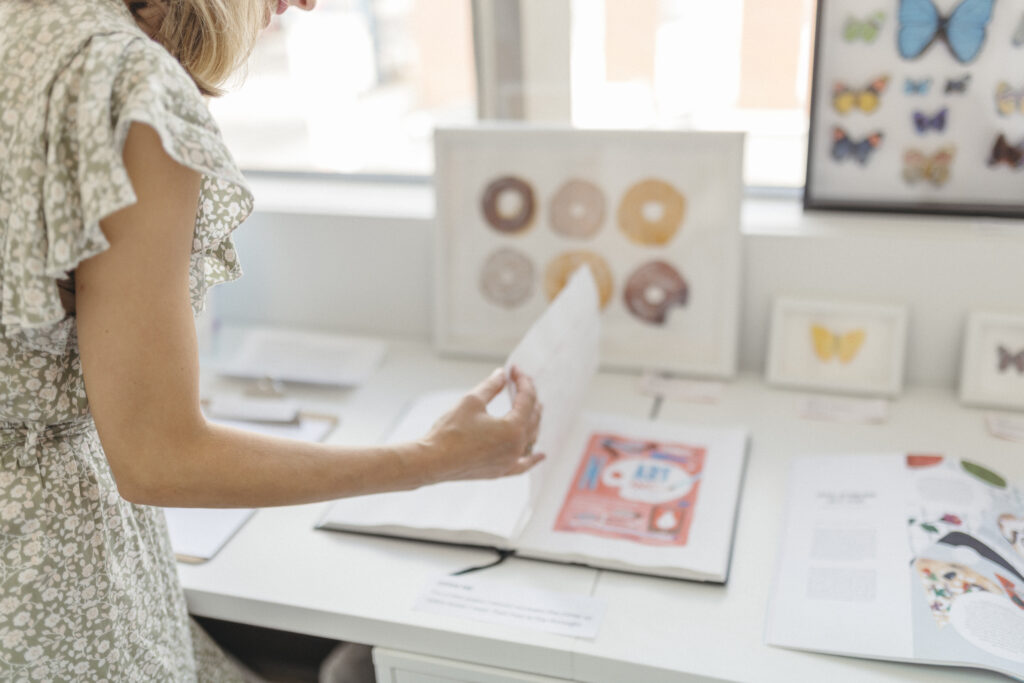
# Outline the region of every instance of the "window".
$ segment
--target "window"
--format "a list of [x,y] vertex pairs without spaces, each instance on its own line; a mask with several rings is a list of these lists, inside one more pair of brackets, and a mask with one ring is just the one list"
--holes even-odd
[[476,103],[471,14],[469,0],[330,0],[311,13],[291,11],[277,18],[258,43],[242,83],[210,105],[239,164],[247,170],[302,171],[366,174],[426,175],[432,171],[431,135],[435,124],[469,123],[475,119]]
[[432,132],[435,125],[467,124],[483,117],[606,128],[659,127],[703,130],[742,130],[747,132],[746,181],[748,185],[799,187],[804,176],[814,0],[405,0],[332,0],[310,15],[292,11],[279,18],[257,46],[244,86],[214,103],[212,109],[241,165],[248,169],[427,176],[432,170]]

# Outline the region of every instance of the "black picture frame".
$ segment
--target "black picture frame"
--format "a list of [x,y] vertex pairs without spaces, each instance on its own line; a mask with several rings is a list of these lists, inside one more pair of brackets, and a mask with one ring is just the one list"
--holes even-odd
[[[804,210],[817,210],[1024,218],[1024,0],[818,0],[815,27]],[[975,21],[992,5],[979,52],[965,63],[959,58],[969,56],[971,41],[947,37],[951,16],[965,5],[954,25]],[[993,149],[1001,133],[1012,155],[1022,155],[1017,166],[1005,158],[992,165]],[[928,40],[930,15],[933,10],[938,25]],[[967,77],[965,91],[956,91],[956,83]],[[900,53],[914,51],[928,41],[913,58]],[[1007,101],[1009,112],[1000,113]],[[876,107],[869,112],[860,105]],[[1000,91],[1009,98],[1001,102]]]

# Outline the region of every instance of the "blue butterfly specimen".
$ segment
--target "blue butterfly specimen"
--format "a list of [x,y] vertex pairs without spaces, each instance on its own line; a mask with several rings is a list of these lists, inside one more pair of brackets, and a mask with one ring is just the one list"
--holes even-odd
[[966,92],[971,80],[971,74],[968,73],[957,79],[946,79],[945,92],[947,94],[964,94]]
[[923,134],[932,129],[938,132],[944,131],[947,123],[948,112],[948,108],[944,107],[932,116],[929,116],[920,111],[913,111],[912,118],[916,130],[919,134]]
[[963,0],[948,17],[942,17],[932,0],[900,0],[899,12],[898,47],[901,58],[910,59],[918,57],[940,37],[945,41],[954,57],[962,63],[970,62],[978,55],[984,43],[988,24],[991,19],[994,0]]
[[926,95],[929,91],[933,81],[931,78],[918,79],[906,78],[904,84],[904,92],[908,95]]
[[854,158],[862,165],[866,164],[871,153],[880,146],[883,136],[881,132],[876,132],[859,141],[853,141],[842,128],[833,127],[833,144],[830,156],[839,163],[846,158]]

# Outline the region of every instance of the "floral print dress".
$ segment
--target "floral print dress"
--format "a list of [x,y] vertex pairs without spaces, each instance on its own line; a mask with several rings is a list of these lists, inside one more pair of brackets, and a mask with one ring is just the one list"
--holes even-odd
[[64,313],[57,282],[67,278],[80,262],[108,248],[99,221],[136,200],[121,157],[130,124],[140,121],[156,130],[168,155],[203,175],[192,253],[190,287],[194,309],[200,310],[208,286],[240,275],[229,233],[251,212],[252,198],[193,82],[173,57],[139,30],[122,0],[0,0],[0,681],[151,681],[238,680],[240,674],[188,616],[161,509],[130,504],[119,496],[90,414],[77,347],[75,318]]

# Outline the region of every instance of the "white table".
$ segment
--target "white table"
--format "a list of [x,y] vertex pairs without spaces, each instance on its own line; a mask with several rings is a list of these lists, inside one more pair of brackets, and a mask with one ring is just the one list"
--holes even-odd
[[[849,425],[809,421],[798,417],[798,394],[767,388],[758,377],[744,377],[728,384],[719,403],[706,405],[664,401],[657,419],[714,425],[747,425],[752,441],[728,585],[722,586],[663,579],[513,558],[485,572],[485,577],[529,587],[604,597],[609,605],[597,640],[588,641],[412,611],[414,600],[430,578],[492,560],[490,551],[314,530],[326,504],[260,510],[214,559],[203,565],[179,565],[190,611],[201,616],[338,639],[550,677],[586,681],[974,681],[1007,679],[980,671],[861,660],[785,650],[764,645],[762,635],[775,564],[788,461],[797,454],[907,450],[961,455],[990,465],[1014,479],[1024,479],[1024,445],[997,440],[986,433],[981,412],[960,407],[949,390],[913,389],[893,405],[891,419],[885,425]],[[408,400],[431,389],[469,387],[487,374],[493,364],[437,358],[425,344],[392,342],[384,366],[366,386],[350,391],[304,388],[293,393],[306,408],[337,411],[343,419],[330,441],[350,444],[375,442],[391,427]],[[637,393],[638,376],[626,374],[600,374],[587,398],[586,409],[642,417],[650,414],[654,400]],[[231,381],[205,379],[205,385],[231,389]]]

